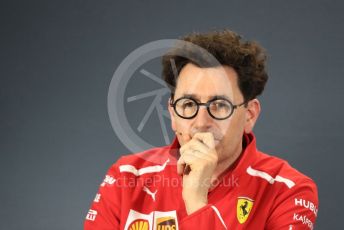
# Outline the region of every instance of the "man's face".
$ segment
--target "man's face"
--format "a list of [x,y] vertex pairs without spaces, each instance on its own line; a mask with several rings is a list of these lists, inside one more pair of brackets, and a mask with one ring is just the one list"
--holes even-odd
[[[177,137],[180,144],[183,145],[186,143],[185,138],[187,135],[191,138],[198,132],[210,132],[214,135],[217,153],[220,161],[232,156],[236,151],[241,150],[242,141],[242,137],[247,125],[247,107],[241,106],[234,110],[232,116],[224,120],[216,120],[210,116],[205,106],[200,106],[197,116],[191,119],[185,119],[178,116],[170,105],[169,110],[172,121],[172,129],[177,132]],[[225,97],[235,105],[240,104],[245,100],[238,86],[237,81],[238,76],[234,69],[228,66],[222,66],[207,68],[201,68],[189,62],[181,71],[179,75],[175,92],[174,101],[185,96],[190,96],[198,102],[204,103],[216,97]]]

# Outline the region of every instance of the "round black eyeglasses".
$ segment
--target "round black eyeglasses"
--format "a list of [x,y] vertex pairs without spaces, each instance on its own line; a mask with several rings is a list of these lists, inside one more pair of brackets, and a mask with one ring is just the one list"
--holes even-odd
[[188,97],[184,97],[177,99],[174,103],[171,99],[170,105],[174,108],[174,110],[179,117],[186,119],[190,119],[194,118],[197,114],[200,106],[206,106],[208,112],[211,117],[217,120],[223,120],[229,118],[233,114],[234,110],[243,105],[246,104],[246,101],[240,104],[235,105],[227,99],[223,98],[215,98],[205,103],[201,103],[192,98]]

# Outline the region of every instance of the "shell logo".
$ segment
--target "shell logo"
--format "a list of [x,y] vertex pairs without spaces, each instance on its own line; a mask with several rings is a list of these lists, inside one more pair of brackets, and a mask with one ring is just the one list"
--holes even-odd
[[130,224],[130,225],[128,229],[131,230],[149,230],[149,222],[147,220],[139,219],[134,221]]

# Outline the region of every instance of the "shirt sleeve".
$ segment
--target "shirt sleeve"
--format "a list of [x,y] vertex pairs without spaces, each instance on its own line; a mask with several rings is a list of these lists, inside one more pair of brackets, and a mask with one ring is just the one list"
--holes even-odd
[[307,180],[299,184],[297,184],[293,187],[285,191],[275,200],[271,215],[269,217],[266,227],[267,230],[279,230],[283,229],[292,230],[297,229],[306,230],[310,230],[314,229],[314,227],[318,212],[318,195],[317,188],[315,184],[312,180]]
[[120,205],[120,192],[119,188],[116,183],[119,173],[118,168],[115,164],[110,167],[103,181],[100,185],[98,192],[95,197],[87,214],[85,219],[84,226],[84,230],[111,230],[120,229],[119,225]]
[[182,230],[192,229],[205,230],[213,229],[216,230],[223,230],[227,229],[227,226],[222,216],[222,215],[216,207],[216,206],[208,204],[204,207],[198,210],[190,215],[184,219],[179,223],[179,229]]

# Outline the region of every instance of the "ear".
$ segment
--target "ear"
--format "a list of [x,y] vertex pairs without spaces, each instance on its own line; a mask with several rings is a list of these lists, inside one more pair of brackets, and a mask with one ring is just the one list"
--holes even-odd
[[244,129],[245,133],[249,133],[252,131],[255,124],[259,116],[261,110],[260,103],[258,99],[254,99],[250,101],[249,100],[247,107],[245,119],[245,124]]
[[171,121],[171,127],[174,132],[176,132],[177,128],[176,129],[175,113],[173,108],[170,103],[172,99],[170,97],[167,103],[167,107],[170,115]]

